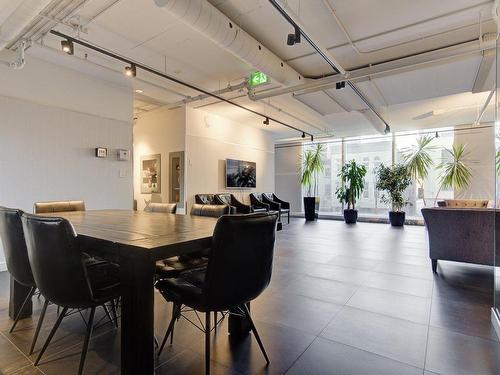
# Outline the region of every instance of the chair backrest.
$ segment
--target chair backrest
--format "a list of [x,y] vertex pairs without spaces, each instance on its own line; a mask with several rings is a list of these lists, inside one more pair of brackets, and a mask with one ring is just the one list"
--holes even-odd
[[33,286],[35,285],[29,261],[21,218],[23,211],[15,209],[0,207],[0,238],[3,246],[7,268],[11,276],[19,283],[25,286]]
[[232,194],[226,193],[228,194],[216,194],[215,196],[216,202],[217,200],[220,201],[216,203],[222,203],[228,205],[232,205]]
[[278,218],[277,214],[262,213],[258,214],[222,216],[218,221],[214,230],[210,255],[205,282],[206,286],[204,290],[206,301],[211,310],[225,310],[250,301],[258,296],[268,285],[271,279],[276,225]]
[[269,200],[272,201],[274,201],[274,194],[272,193],[262,193],[262,197],[263,196]]
[[84,201],[79,200],[75,201],[61,201],[39,202],[34,203],[34,213],[39,214],[57,212],[81,211],[85,211],[85,205]]
[[192,205],[190,214],[196,216],[200,216],[219,217],[223,215],[229,215],[231,212],[231,207],[227,205],[217,205],[199,204],[194,204]]
[[23,214],[22,219],[29,259],[35,282],[42,295],[49,300],[60,306],[74,308],[87,307],[92,304],[93,298],[91,289],[75,232],[72,226],[66,219],[54,217],[46,217],[27,214]]
[[216,204],[214,196],[214,194],[196,194],[195,197],[195,203],[198,204],[209,204],[211,205]]
[[144,209],[144,211],[149,212],[174,213],[176,213],[177,204],[175,203],[148,203]]

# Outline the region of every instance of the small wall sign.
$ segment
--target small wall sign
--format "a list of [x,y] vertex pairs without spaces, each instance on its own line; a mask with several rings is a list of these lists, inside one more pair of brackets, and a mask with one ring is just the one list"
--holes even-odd
[[95,153],[97,158],[106,158],[107,156],[107,148],[99,147],[95,149]]

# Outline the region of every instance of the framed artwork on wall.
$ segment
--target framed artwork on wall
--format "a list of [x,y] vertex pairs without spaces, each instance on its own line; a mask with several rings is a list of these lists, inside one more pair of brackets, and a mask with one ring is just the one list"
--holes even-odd
[[141,194],[161,193],[161,154],[155,154],[153,155],[147,155],[141,156]]

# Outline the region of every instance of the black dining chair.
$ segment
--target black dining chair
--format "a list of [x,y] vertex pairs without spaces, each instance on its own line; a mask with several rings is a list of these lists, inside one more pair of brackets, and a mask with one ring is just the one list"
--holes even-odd
[[91,309],[79,365],[78,374],[82,374],[89,343],[92,333],[96,307],[109,303],[114,306],[114,301],[120,296],[119,268],[111,263],[106,263],[100,266],[87,267],[84,260],[74,228],[66,219],[54,217],[44,217],[25,213],[22,217],[22,221],[27,247],[29,260],[36,285],[44,297],[63,308],[55,323],[34,364],[38,364],[51,341],[64,317],[68,315],[69,309]]
[[[30,289],[16,316],[13,324],[9,332],[13,332],[27,303],[33,296],[37,289],[30,266],[21,218],[24,212],[22,210],[0,207],[0,235],[6,259],[7,269],[12,278],[18,283]],[[45,299],[40,315],[30,349],[29,354],[33,353],[49,302],[49,300]]]
[[210,313],[229,311],[241,314],[246,317],[259,346],[268,364],[269,359],[256,328],[252,320],[247,304],[261,294],[269,284],[271,278],[276,226],[278,217],[277,213],[260,213],[247,215],[230,215],[219,218],[213,234],[209,260],[206,270],[198,270],[185,273],[176,278],[158,280],[156,287],[165,299],[174,303],[174,313],[158,353],[160,355],[169,336],[174,330],[175,321],[182,317],[183,306],[198,312],[205,313],[205,327],[199,327],[205,334],[205,373],[210,374],[210,342],[211,324]]

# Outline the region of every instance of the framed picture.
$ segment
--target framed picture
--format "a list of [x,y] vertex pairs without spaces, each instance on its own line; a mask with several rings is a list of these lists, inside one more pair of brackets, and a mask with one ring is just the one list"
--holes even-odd
[[141,193],[146,194],[157,193],[161,193],[161,154],[156,154],[150,155],[141,156]]

